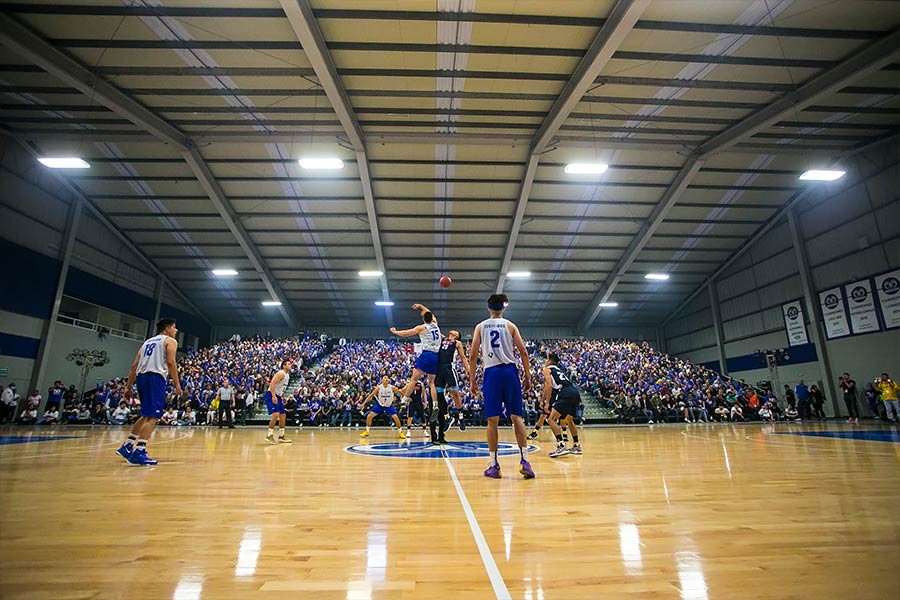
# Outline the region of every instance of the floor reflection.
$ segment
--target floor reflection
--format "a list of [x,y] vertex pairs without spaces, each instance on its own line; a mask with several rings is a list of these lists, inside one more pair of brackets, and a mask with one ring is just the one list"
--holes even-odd
[[682,600],[708,600],[708,593],[707,586],[702,567],[702,560],[698,553],[691,552],[679,552],[675,554],[678,577],[679,577],[681,597]]
[[238,577],[248,577],[253,575],[256,570],[259,555],[261,550],[262,538],[261,530],[257,528],[248,528],[245,531],[239,547],[237,562],[235,568],[235,575]]

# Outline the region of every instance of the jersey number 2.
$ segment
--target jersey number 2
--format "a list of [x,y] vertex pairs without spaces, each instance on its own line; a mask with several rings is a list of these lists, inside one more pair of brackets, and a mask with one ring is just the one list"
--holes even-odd
[[492,349],[496,349],[500,347],[499,340],[500,332],[496,330],[489,331],[490,339],[490,346]]

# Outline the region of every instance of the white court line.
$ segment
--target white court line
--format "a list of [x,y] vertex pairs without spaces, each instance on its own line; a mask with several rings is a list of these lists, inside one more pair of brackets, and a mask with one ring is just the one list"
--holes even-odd
[[442,450],[443,458],[448,468],[450,475],[463,508],[469,525],[496,596],[497,600],[511,600],[511,595],[494,560],[488,545],[455,472],[451,462],[445,451]]

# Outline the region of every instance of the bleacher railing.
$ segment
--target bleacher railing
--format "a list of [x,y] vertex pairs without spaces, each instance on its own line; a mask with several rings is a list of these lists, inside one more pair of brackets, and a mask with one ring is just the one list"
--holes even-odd
[[58,322],[112,336],[139,341],[143,341],[144,335],[140,333],[134,333],[100,324],[62,315],[57,315],[57,322]]

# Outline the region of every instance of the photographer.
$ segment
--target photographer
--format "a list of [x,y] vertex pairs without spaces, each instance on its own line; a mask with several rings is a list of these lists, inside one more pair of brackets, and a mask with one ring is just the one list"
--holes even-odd
[[859,420],[859,413],[857,404],[858,394],[855,380],[851,380],[849,373],[845,372],[839,377],[839,384],[844,393],[844,399],[849,415],[847,423],[858,424]]

